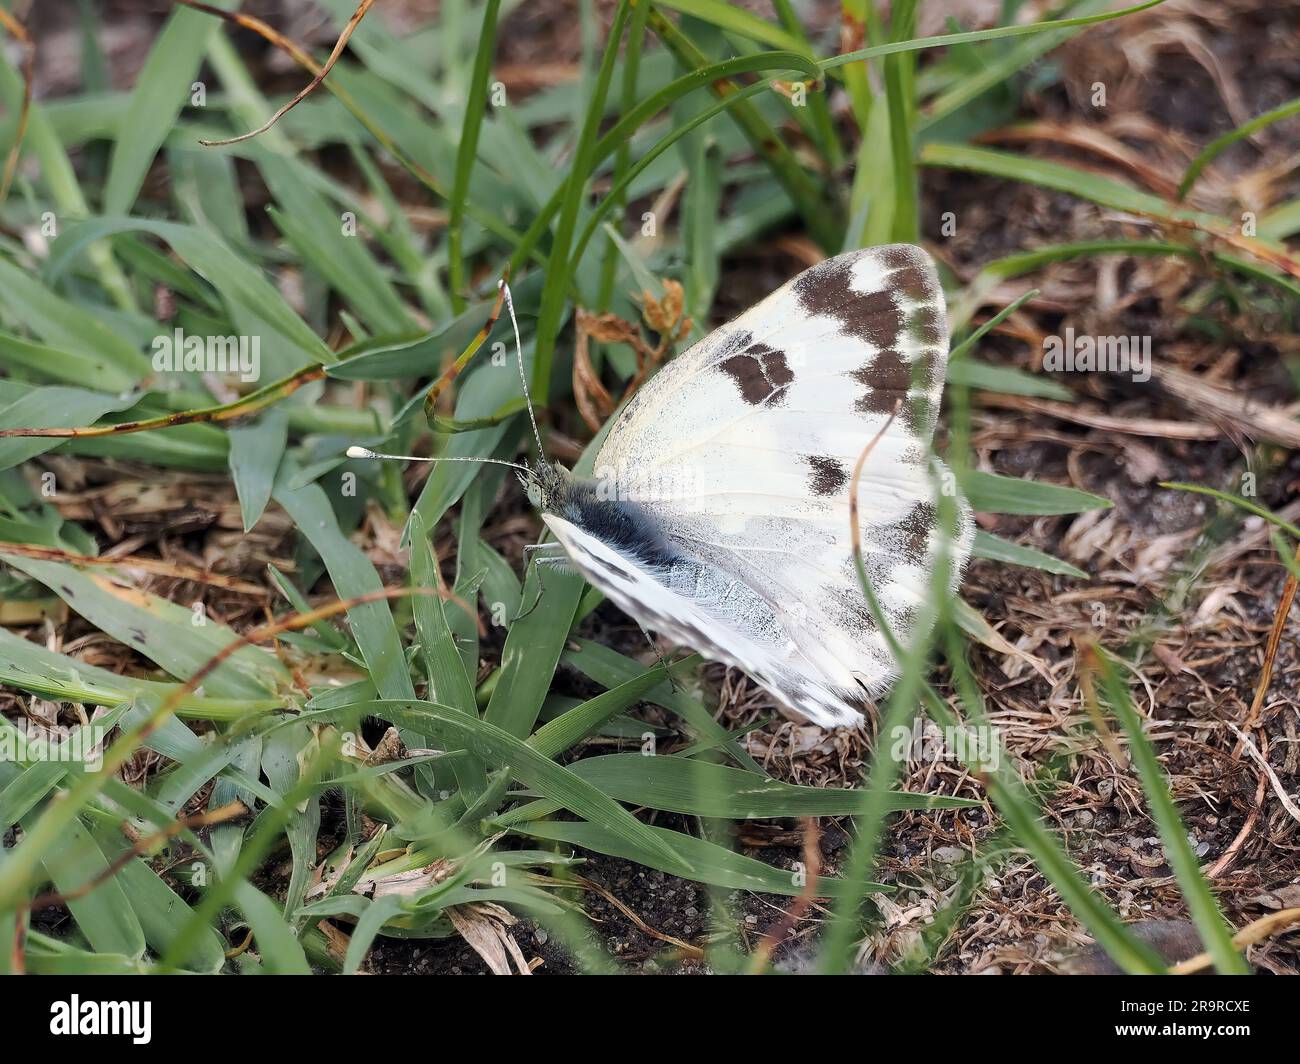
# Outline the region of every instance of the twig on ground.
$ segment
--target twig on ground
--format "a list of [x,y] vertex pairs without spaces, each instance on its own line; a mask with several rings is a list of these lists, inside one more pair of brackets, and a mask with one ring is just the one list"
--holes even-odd
[[[1232,939],[1234,945],[1240,948],[1255,944],[1272,935],[1300,923],[1300,908],[1290,908],[1262,917],[1236,932]],[[1169,974],[1180,975],[1194,974],[1211,966],[1212,959],[1209,953],[1204,952],[1172,966],[1168,970]]]

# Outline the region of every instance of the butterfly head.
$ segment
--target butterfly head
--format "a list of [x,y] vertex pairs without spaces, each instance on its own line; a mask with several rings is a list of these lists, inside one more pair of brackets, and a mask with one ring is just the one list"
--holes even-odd
[[563,507],[565,501],[571,493],[574,479],[571,473],[560,464],[543,459],[517,475],[525,490],[530,505],[542,512],[555,512]]

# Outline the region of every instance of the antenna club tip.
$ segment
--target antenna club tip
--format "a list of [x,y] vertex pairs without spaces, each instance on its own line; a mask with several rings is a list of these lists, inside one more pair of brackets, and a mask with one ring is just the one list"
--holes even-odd
[[373,458],[377,457],[375,452],[360,446],[353,445],[348,447],[346,451],[347,457],[351,459]]

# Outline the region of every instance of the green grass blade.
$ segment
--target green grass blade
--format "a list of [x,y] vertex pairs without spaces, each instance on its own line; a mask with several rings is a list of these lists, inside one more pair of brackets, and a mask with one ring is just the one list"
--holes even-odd
[[536,351],[533,368],[533,396],[538,405],[545,405],[550,391],[551,363],[563,316],[569,280],[578,263],[570,259],[571,243],[579,214],[585,200],[587,185],[595,165],[599,125],[617,57],[620,39],[630,11],[629,0],[620,0],[599,70],[588,103],[587,116],[580,132],[558,213],[536,330]]
[[1111,658],[1103,649],[1095,648],[1092,655],[1101,679],[1102,693],[1121,724],[1129,740],[1129,750],[1141,781],[1150,812],[1158,827],[1165,855],[1177,878],[1192,918],[1220,974],[1250,974],[1250,968],[1232,941],[1232,931],[1221,912],[1200,867],[1151,741]]
[[[513,829],[521,834],[575,846],[642,864],[679,877],[728,889],[796,896],[804,889],[793,873],[735,852],[719,844],[665,828],[649,827],[655,837],[676,854],[671,860],[630,844],[622,837],[602,824],[553,821],[522,824]],[[845,885],[840,879],[822,878],[819,882],[819,895],[835,897],[844,893]],[[863,884],[858,887],[874,892],[889,889],[877,884]]]
[[14,320],[20,321],[49,344],[87,354],[92,352],[108,361],[129,377],[133,384],[151,371],[149,360],[138,348],[94,313],[58,295],[29,272],[21,269],[6,259],[0,257],[0,305],[7,309]]
[[1215,139],[1190,163],[1177,189],[1177,199],[1182,200],[1208,165],[1228,148],[1272,124],[1300,114],[1300,97],[1268,111]]
[[671,669],[696,665],[700,659],[693,655],[667,668],[648,669],[644,673],[583,702],[542,726],[528,740],[529,744],[549,757],[556,758],[593,733],[612,717],[640,701],[644,695],[663,682]]
[[[124,398],[78,388],[54,386],[33,389],[6,406],[0,406],[0,428],[10,429],[40,427],[75,427],[92,423],[108,412],[119,412],[133,404],[134,397]],[[14,436],[0,438],[0,470],[13,468],[66,442],[56,437],[32,437]]]
[[[140,922],[124,893],[122,881],[111,877],[86,896],[67,901],[67,907],[76,921],[78,928],[97,952],[118,953],[138,958],[143,954],[146,942]],[[74,819],[45,852],[43,859],[44,870],[59,892],[69,893],[106,872],[109,866],[107,858],[79,819]],[[36,818],[34,813],[23,819],[24,828],[29,828]]]
[[846,53],[821,61],[819,65],[826,72],[867,59],[882,57],[903,52],[1009,38],[1052,31],[1066,28],[1091,25],[1135,14],[1160,5],[1165,0],[1148,0],[1137,5],[1101,14],[941,35],[907,41],[891,42]]
[[274,480],[288,440],[287,413],[282,409],[271,409],[263,413],[254,424],[232,426],[228,431],[230,443],[229,458],[230,471],[240,503],[241,517],[245,532],[250,531],[261,517],[270,498]]
[[1000,281],[1028,274],[1054,262],[1108,254],[1147,256],[1173,255],[1203,261],[1207,258],[1225,270],[1235,272],[1272,286],[1300,299],[1300,283],[1240,257],[1209,251],[1193,244],[1127,239],[1107,239],[1053,245],[1011,255],[986,264],[950,313],[950,323],[954,329],[968,321],[988,294]]
[[483,19],[466,101],[464,118],[457,150],[456,167],[449,207],[447,238],[448,248],[448,284],[454,309],[458,312],[464,309],[464,292],[467,286],[463,245],[464,216],[471,178],[476,161],[479,137],[484,118],[493,56],[496,44],[497,22],[501,0],[487,0],[484,6]]
[[[124,676],[53,651],[0,628],[0,682],[55,700],[115,706],[132,701],[138,694],[164,698],[173,691],[176,685],[143,678]],[[280,708],[284,703],[280,698],[232,699],[190,694],[183,699],[178,708],[177,716],[214,721],[234,721],[248,715]]]
[[[189,98],[208,44],[218,29],[217,21],[210,16],[193,10],[179,9],[173,12],[156,39],[132,92],[131,102],[114,142],[104,196],[104,213],[114,215],[130,214],[156,154]],[[216,6],[228,9],[238,6],[230,0],[216,0]]]
[[[814,136],[828,168],[834,170],[843,166],[846,160],[844,149],[839,137],[825,91],[813,91],[806,102],[811,113]],[[798,51],[811,55],[811,46],[791,0],[774,0],[774,7],[783,29],[799,42]]]
[[629,167],[611,188],[609,192],[590,212],[574,247],[574,261],[580,261],[591,239],[610,211],[625,200],[629,188],[663,153],[683,138],[719,114],[756,95],[769,90],[774,79],[765,79],[726,96],[687,119],[674,123],[672,129],[643,153],[636,163]]
[[776,26],[736,5],[718,0],[655,0],[655,6],[675,10],[749,39],[773,47],[811,55],[806,40],[801,33],[794,33]]
[[[627,803],[671,812],[739,820],[774,817],[854,815],[862,805],[861,790],[792,785],[745,770],[671,755],[646,756],[640,753],[624,753],[585,758],[570,766],[572,771],[610,796]],[[890,791],[884,801],[889,812],[916,809],[978,807],[981,803],[973,800]]]
[[1066,514],[1101,508],[1109,508],[1113,505],[1108,499],[1070,487],[1009,477],[977,471],[969,471],[959,478],[961,487],[973,509],[980,512],[1037,515]]
[[[40,162],[43,178],[52,202],[60,216],[66,219],[86,218],[91,212],[64,144],[47,116],[46,109],[38,102],[33,102],[30,113],[27,142]],[[136,309],[135,293],[108,245],[100,244],[90,248],[89,256],[105,290],[119,309],[130,311]],[[12,65],[0,55],[0,89],[9,105],[10,118],[16,123],[18,100],[22,92],[20,81]],[[111,121],[103,132],[104,137],[114,137],[119,124]],[[14,134],[6,130],[0,130],[0,144],[6,143]]]
[[[167,950],[192,912],[191,907],[142,859],[136,857],[129,860],[115,876],[140,924],[148,946],[154,953],[161,954]],[[183,967],[188,970],[206,974],[218,972],[225,964],[225,945],[214,929],[209,927],[190,951],[181,958]],[[114,857],[128,845],[117,824],[107,817],[96,816],[92,828],[105,854]]]
[[[702,738],[725,748],[728,755],[753,771],[761,771],[758,765],[732,738],[714,718],[704,703],[664,682],[644,692],[645,700],[677,714]],[[599,643],[579,638],[571,641],[577,649],[566,652],[563,662],[605,688],[614,688],[650,671],[635,661]]]
[[604,826],[641,850],[657,854],[660,860],[677,861],[677,856],[663,840],[616,802],[524,741],[485,719],[473,719],[447,707],[421,701],[377,701],[358,704],[351,709],[441,735],[449,742],[475,753],[489,763],[506,765],[515,776],[584,819]]
[[972,551],[973,556],[1041,570],[1078,579],[1089,579],[1089,575],[1071,564],[1040,551],[1008,541],[982,530],[976,530]]
[[[360,549],[342,533],[323,489],[314,483],[294,489],[291,485],[293,471],[289,463],[283,463],[272,495],[288,513],[324,562],[339,598],[349,599],[381,591],[383,584],[373,566]],[[353,634],[369,668],[371,678],[382,696],[399,698],[413,697],[414,692],[401,641],[389,604],[384,601],[372,601],[354,607],[347,612]]]
[[[783,187],[819,245],[829,252],[839,247],[839,228],[824,189],[820,188],[757,108],[746,100],[736,100],[728,111],[731,117]],[[656,10],[650,17],[650,27],[685,69],[698,71],[708,66],[708,59],[682,31]],[[729,83],[715,81],[711,87],[719,96],[737,93],[737,87]]]
[[[550,572],[546,578],[546,589],[536,609],[511,625],[502,654],[502,673],[485,712],[485,719],[519,738],[531,732],[551,684],[555,669],[564,648],[584,585],[582,579],[572,574]],[[538,566],[531,565],[524,584],[523,602],[534,603],[539,593]]]
[[[129,218],[97,218],[67,229],[54,246],[46,270],[46,279],[56,282],[85,247],[113,234],[144,231],[166,242],[184,260],[218,290],[232,315],[244,314],[262,322],[276,334],[277,343],[264,343],[264,357],[277,375],[284,375],[307,363],[334,363],[335,354],[288,304],[272,284],[261,273],[214,234],[178,223]],[[282,355],[276,349],[282,345],[285,349]]]
[[[468,675],[446,615],[447,604],[439,597],[420,595],[412,599],[412,607],[429,685],[429,698],[459,710],[469,716],[478,716],[472,678]],[[410,528],[411,542],[410,567],[412,584],[417,587],[433,589],[439,587],[430,540],[419,514],[412,514]],[[467,802],[471,803],[481,795],[487,786],[486,771],[480,758],[468,757],[453,765],[452,770]]]
[[[895,242],[914,243],[919,239],[918,197],[919,193],[913,130],[915,103],[915,53],[893,53],[884,59],[884,80],[889,118],[890,157],[893,174],[892,190],[893,194],[891,238]],[[891,36],[897,41],[910,39],[916,28],[917,0],[896,0],[891,9]]]
[[[4,562],[46,585],[88,621],[120,642],[151,658],[178,679],[187,679],[219,652],[239,638],[233,630],[182,605],[129,586],[123,587],[99,575],[59,562],[39,560],[0,552]],[[231,698],[259,698],[289,685],[290,675],[278,660],[253,647],[243,646],[205,678],[204,690]]]
[[1300,540],[1300,528],[1277,515],[1267,508],[1248,499],[1204,486],[1177,482],[1160,482],[1159,487],[1210,496],[1245,511],[1258,516]]
[[1116,180],[1066,164],[982,147],[932,142],[921,148],[920,159],[923,165],[968,171],[1036,185],[1073,195],[1112,209],[1146,215],[1174,222],[1188,222],[1203,228],[1232,229],[1229,220],[1203,212],[1173,206],[1159,196],[1133,188]]
[[[817,65],[794,52],[766,52],[720,61],[689,71],[649,95],[625,113],[596,143],[592,160],[593,168],[626,144],[636,131],[650,119],[690,93],[739,74],[769,70],[796,72],[815,78],[820,73]],[[550,225],[567,192],[567,183],[558,187],[527,229],[510,260],[510,270],[516,270],[526,261]],[[757,90],[752,85],[741,91],[748,95]]]
[[0,331],[0,366],[11,372],[16,369],[25,374],[73,385],[80,385],[92,380],[106,392],[121,393],[130,389],[143,375],[138,372],[129,372],[95,351],[63,349],[38,343]]
[[1064,402],[1073,402],[1075,397],[1069,390],[1049,377],[1012,367],[993,366],[969,358],[949,363],[947,378],[948,383],[975,389],[1011,395],[1018,395],[1049,399]]
[[232,900],[242,913],[253,933],[258,956],[267,974],[294,975],[310,975],[311,969],[302,946],[286,922],[277,904],[269,897],[246,881],[240,881],[233,887]]

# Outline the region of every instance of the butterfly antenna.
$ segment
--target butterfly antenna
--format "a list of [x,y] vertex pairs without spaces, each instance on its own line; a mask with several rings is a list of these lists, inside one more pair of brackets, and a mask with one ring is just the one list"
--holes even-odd
[[397,455],[381,453],[359,446],[349,446],[345,454],[351,459],[371,459],[422,462],[426,463],[449,462],[474,462],[506,466],[526,474],[530,472],[527,466],[499,459],[459,456],[426,457],[409,455]]
[[540,460],[545,461],[544,450],[533,407],[522,354],[522,346],[510,288],[507,280],[503,279],[498,282],[505,299],[505,303],[511,320],[516,343],[517,359],[523,394],[536,443]]

